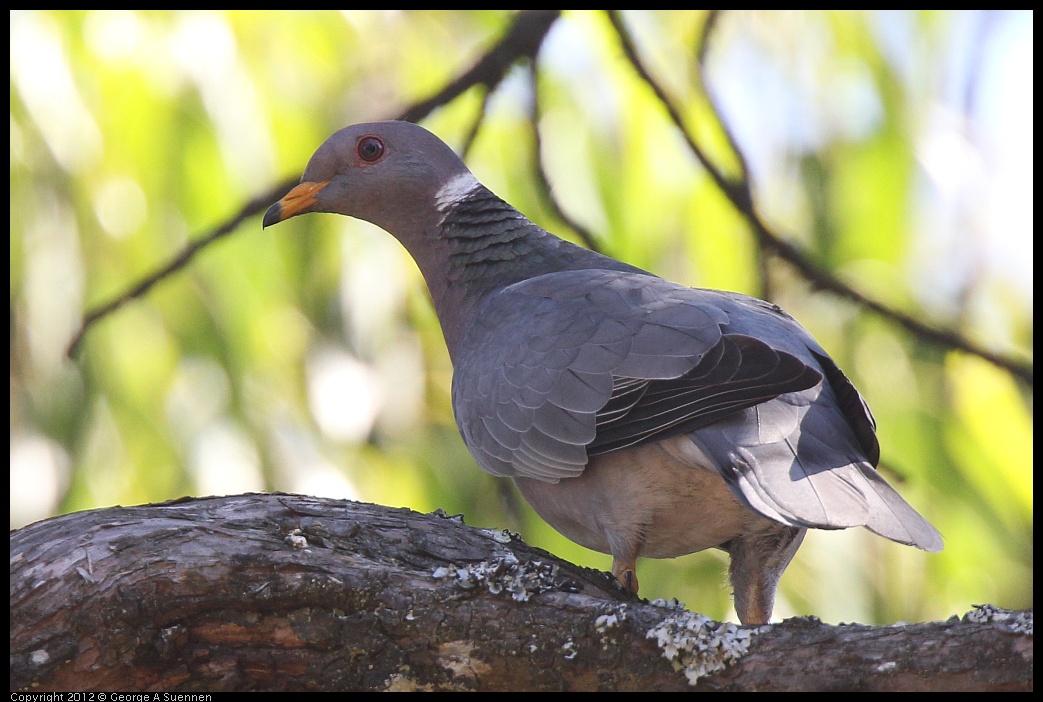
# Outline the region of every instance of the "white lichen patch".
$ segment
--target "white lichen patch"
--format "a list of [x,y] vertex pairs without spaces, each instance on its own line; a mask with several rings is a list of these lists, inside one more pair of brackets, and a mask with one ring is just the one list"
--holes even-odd
[[457,587],[466,590],[484,587],[492,594],[509,593],[515,601],[527,602],[531,596],[547,590],[560,589],[568,589],[569,584],[558,576],[558,565],[545,563],[537,560],[525,562],[520,561],[513,553],[508,552],[498,557],[465,567],[452,564],[448,567],[437,567],[432,574],[433,578],[453,580]]
[[564,658],[567,660],[571,660],[575,658],[579,652],[574,643],[570,638],[562,645],[562,649],[564,653]]
[[627,604],[620,604],[615,607],[614,611],[600,615],[595,620],[595,625],[596,631],[600,634],[604,634],[609,630],[620,626],[627,618]]
[[294,548],[300,549],[304,549],[308,548],[309,544],[306,537],[305,537],[300,529],[294,529],[285,536],[284,540],[286,543]]
[[742,657],[748,650],[754,631],[728,623],[720,623],[696,613],[674,610],[678,612],[667,617],[646,633],[646,638],[654,638],[666,658],[670,660],[675,670],[683,671],[690,685],[695,685],[700,678],[724,668],[733,661]]
[[599,615],[595,620],[594,624],[596,633],[599,635],[603,650],[608,650],[610,646],[619,643],[613,634],[613,630],[618,629],[627,618],[627,604],[620,604],[615,607],[614,611],[604,614]]
[[1033,615],[1031,611],[1025,612],[1018,612],[1000,608],[994,605],[986,604],[984,605],[975,605],[975,609],[964,615],[966,621],[978,623],[993,623],[1013,633],[1033,635]]
[[662,598],[657,598],[649,603],[651,606],[679,611],[685,611],[686,609],[685,603],[681,602],[675,598],[671,598],[669,601]]
[[511,543],[512,540],[519,537],[519,535],[510,531],[507,529],[495,530],[497,529],[486,530],[492,537],[495,542],[502,544],[506,544]]
[[593,622],[593,628],[597,629],[599,634],[601,634],[620,625],[621,618],[617,614],[603,614]]

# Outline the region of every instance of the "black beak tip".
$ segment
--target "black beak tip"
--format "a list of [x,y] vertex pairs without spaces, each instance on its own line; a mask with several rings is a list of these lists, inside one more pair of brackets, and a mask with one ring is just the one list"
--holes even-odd
[[263,218],[262,228],[266,228],[283,220],[282,211],[282,206],[280,202],[276,202],[268,208]]

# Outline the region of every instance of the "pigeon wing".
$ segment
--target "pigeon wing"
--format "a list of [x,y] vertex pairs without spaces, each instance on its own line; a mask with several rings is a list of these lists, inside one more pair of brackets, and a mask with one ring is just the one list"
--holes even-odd
[[821,374],[795,357],[748,335],[723,333],[721,323],[728,319],[705,301],[702,293],[646,274],[607,270],[583,270],[546,274],[510,286],[486,297],[457,357],[453,389],[454,411],[465,442],[482,468],[495,475],[528,477],[552,482],[581,474],[591,456],[692,430],[784,394],[820,384]]

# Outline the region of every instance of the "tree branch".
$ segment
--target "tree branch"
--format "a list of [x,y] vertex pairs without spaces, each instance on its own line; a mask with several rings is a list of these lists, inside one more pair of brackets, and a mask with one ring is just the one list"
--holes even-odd
[[[470,69],[432,96],[413,105],[402,112],[397,119],[417,122],[436,108],[449,102],[474,85],[486,85],[490,94],[500,82],[512,64],[521,59],[534,57],[551,26],[561,13],[556,10],[530,10],[519,12],[501,40],[495,45]],[[185,267],[197,254],[216,240],[233,231],[245,220],[261,212],[297,184],[298,179],[294,178],[280,183],[247,203],[235,215],[189,244],[174,258],[110,301],[92,309],[86,314],[80,329],[67,347],[66,356],[74,358],[84,337],[92,326],[130,301],[146,294],[154,285]]]
[[[610,20],[618,35],[625,54],[639,76],[646,82],[663,105],[694,155],[725,195],[748,221],[761,246],[774,252],[793,266],[815,287],[848,299],[898,324],[914,335],[928,342],[981,357],[1031,385],[1033,381],[1033,363],[987,350],[953,330],[943,330],[924,323],[912,315],[892,308],[846,285],[813,262],[801,251],[767,226],[756,211],[744,155],[710,95],[701,72],[711,35],[719,20],[717,12],[708,15],[697,54],[704,94],[740,165],[739,177],[727,177],[709,158],[686,127],[680,111],[644,65],[618,11],[608,11]],[[510,66],[520,59],[534,59],[549,29],[560,15],[560,11],[519,11],[503,37],[470,69],[430,97],[409,107],[399,115],[399,119],[418,121],[475,85],[486,85],[488,95],[499,85]],[[258,213],[297,183],[289,179],[251,200],[238,213],[192,243],[170,261],[117,297],[89,311],[67,350],[68,357],[74,357],[87,331],[95,324],[131,300],[145,295],[155,284],[177,272],[209,244],[234,230],[246,219]],[[550,195],[550,187],[538,159],[538,177],[551,205],[564,222],[574,229],[587,245],[596,250],[596,240],[590,232],[570,218]],[[473,138],[478,122],[468,138]]]
[[544,38],[560,15],[560,10],[530,10],[518,12],[503,38],[469,70],[429,98],[406,109],[397,119],[416,122],[424,118],[437,107],[447,104],[474,85],[486,85],[490,94],[502,80],[511,66],[520,59],[534,59]]
[[[898,324],[917,337],[931,343],[978,356],[1005,370],[1029,385],[1033,384],[1033,364],[988,350],[952,330],[943,330],[924,323],[912,315],[890,307],[850,287],[813,262],[799,249],[766,225],[756,210],[753,200],[751,184],[744,167],[739,178],[729,178],[714,164],[689,131],[678,108],[644,65],[618,11],[608,11],[610,20],[618,35],[625,54],[637,74],[650,88],[665,108],[671,120],[680,132],[692,153],[740,214],[746,218],[761,245],[767,247],[796,268],[801,275],[815,287],[848,299]],[[729,140],[741,165],[747,161],[735,141],[729,136]],[[725,125],[711,100],[718,123]],[[704,41],[709,37],[709,32],[704,32]]]
[[182,269],[201,251],[217,240],[235,231],[242,222],[265,209],[298,183],[299,179],[295,178],[280,183],[249,201],[234,215],[211,231],[189,243],[180,253],[122,293],[108,302],[94,308],[85,315],[83,323],[68,346],[66,352],[67,357],[74,358],[84,337],[92,326],[130,301],[142,297],[158,283]]
[[962,620],[884,627],[828,626],[807,617],[753,630],[721,624],[683,610],[645,603],[620,591],[608,574],[573,566],[522,542],[515,534],[466,526],[460,518],[351,502],[277,494],[182,500],[156,505],[79,512],[39,522],[11,533],[11,689],[27,691],[423,690],[687,690],[747,690],[1032,690],[1031,614],[980,608]]

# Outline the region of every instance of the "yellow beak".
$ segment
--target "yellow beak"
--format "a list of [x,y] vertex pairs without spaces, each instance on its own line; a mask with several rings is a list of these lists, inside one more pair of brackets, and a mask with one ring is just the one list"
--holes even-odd
[[306,211],[312,206],[318,202],[316,195],[329,184],[329,180],[320,182],[303,182],[293,188],[281,199],[270,207],[266,212],[263,219],[263,228],[284,220]]

